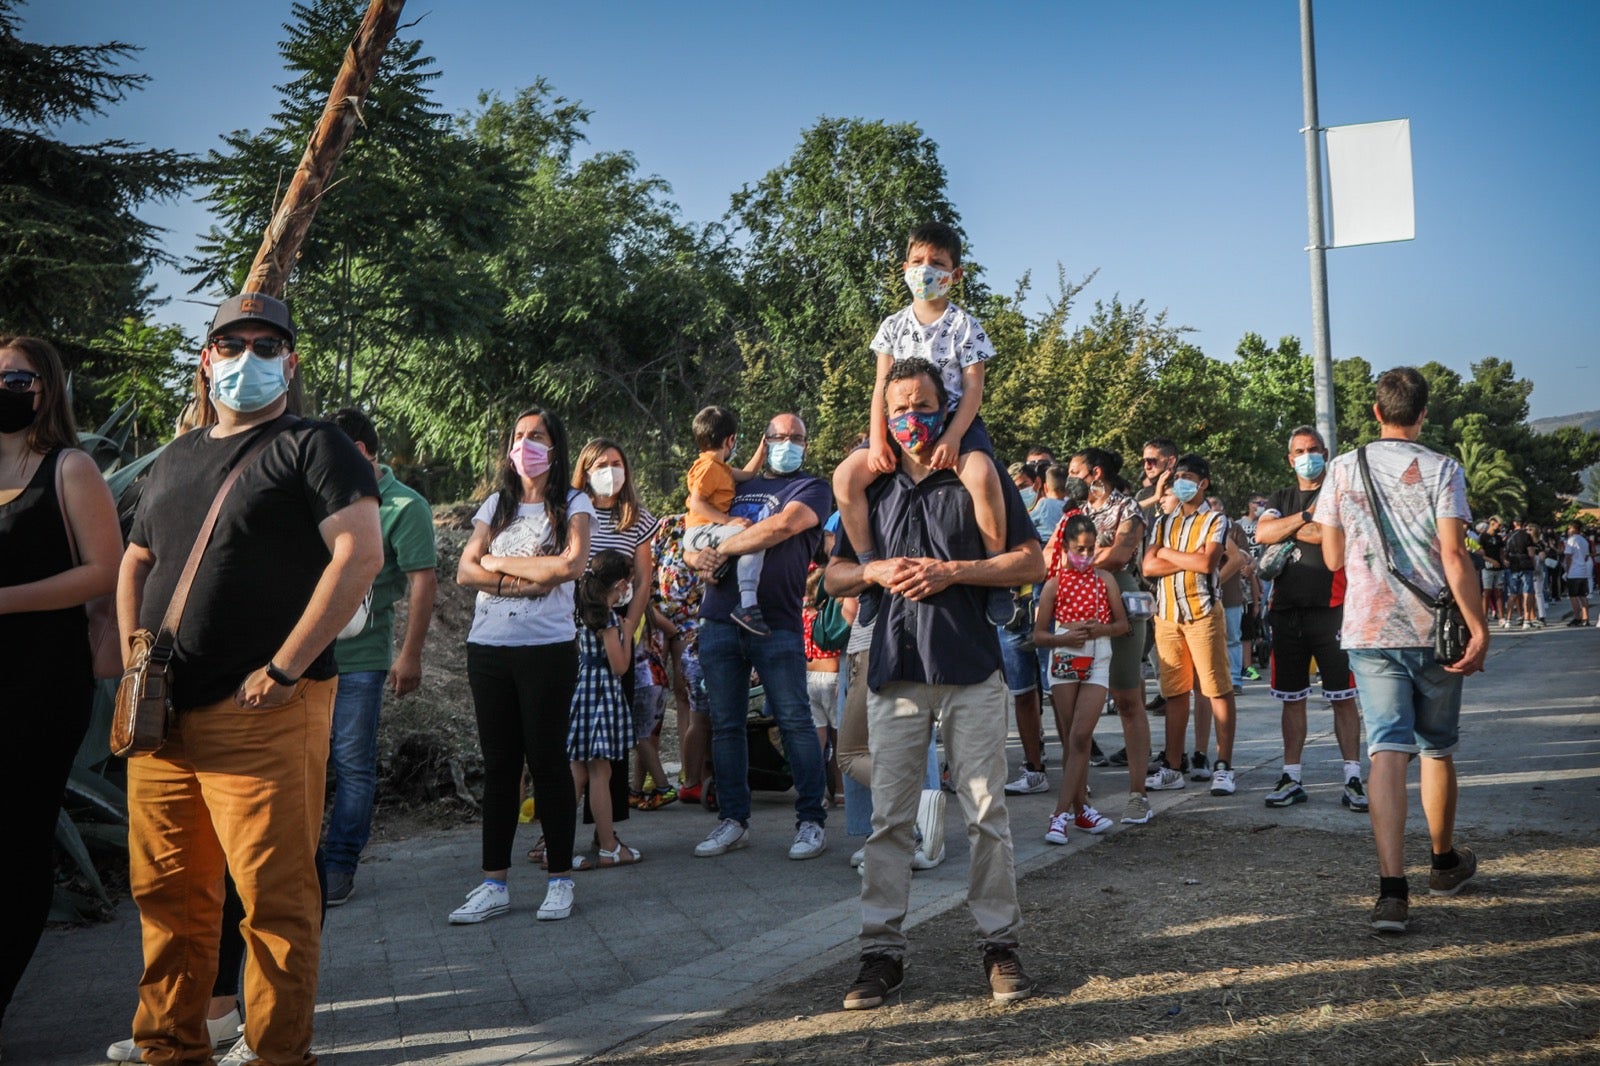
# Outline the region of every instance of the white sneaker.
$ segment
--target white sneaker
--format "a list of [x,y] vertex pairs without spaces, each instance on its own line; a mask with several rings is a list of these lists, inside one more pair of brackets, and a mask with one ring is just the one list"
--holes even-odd
[[945,848],[944,821],[946,796],[940,789],[924,789],[921,794],[916,821],[916,829],[921,838],[918,851],[930,865],[922,867],[916,866],[914,857],[913,868],[931,868],[943,861]]
[[1052,844],[1063,845],[1069,843],[1068,830],[1072,821],[1072,815],[1067,812],[1053,814],[1050,820],[1049,828],[1044,836],[1045,841]]
[[1006,795],[1018,795],[1042,793],[1048,791],[1049,787],[1048,780],[1044,772],[1031,770],[1024,768],[1015,781],[1008,783],[1003,787]]
[[821,825],[810,821],[799,823],[794,840],[787,856],[792,860],[803,860],[817,857],[826,850],[825,831]]
[[1186,787],[1186,780],[1181,771],[1165,767],[1161,767],[1148,776],[1145,783],[1147,790],[1180,790]]
[[721,855],[729,851],[747,847],[750,842],[749,829],[733,819],[722,819],[705,840],[696,846],[693,853],[695,857],[712,857]]
[[245,1066],[257,1057],[245,1038],[241,1037],[223,1057],[217,1060],[217,1066]]
[[1215,796],[1234,795],[1235,789],[1234,773],[1230,764],[1223,760],[1218,760],[1214,765],[1211,781],[1210,793]]
[[536,919],[543,921],[560,920],[569,917],[572,911],[574,898],[574,884],[570,878],[560,877],[548,881],[547,895],[536,913]]
[[865,849],[864,847],[854,852],[851,856],[849,861],[851,868],[859,868],[865,860]]
[[[238,1039],[241,1031],[241,1015],[236,1007],[222,1018],[207,1020],[208,1035],[214,1047],[222,1047]],[[122,1062],[142,1062],[142,1052],[131,1037],[111,1044],[107,1049],[106,1058],[111,1061]]]
[[509,888],[485,881],[473,889],[468,895],[465,903],[450,913],[449,924],[474,924],[505,913],[509,910]]
[[924,849],[923,845],[919,844],[914,851],[911,862],[911,870],[920,871],[934,868],[941,864],[947,856],[947,852],[942,848],[936,858],[930,858]]

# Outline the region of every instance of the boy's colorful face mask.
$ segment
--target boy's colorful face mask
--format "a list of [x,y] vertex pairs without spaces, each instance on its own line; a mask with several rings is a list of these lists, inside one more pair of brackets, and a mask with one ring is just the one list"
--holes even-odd
[[943,428],[946,413],[942,411],[908,411],[890,420],[889,429],[896,442],[905,450],[915,452],[928,446],[937,439]]
[[953,272],[933,265],[914,265],[906,268],[904,278],[912,297],[918,300],[929,301],[943,299],[949,294],[953,281]]

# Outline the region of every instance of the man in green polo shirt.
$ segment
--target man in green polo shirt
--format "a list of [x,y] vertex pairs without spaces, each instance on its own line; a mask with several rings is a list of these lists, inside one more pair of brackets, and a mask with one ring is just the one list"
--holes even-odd
[[[384,565],[372,587],[370,612],[362,632],[336,641],[339,684],[333,713],[329,768],[336,781],[324,851],[327,876],[327,904],[335,907],[349,900],[360,855],[369,838],[376,781],[377,729],[386,677],[391,679],[395,696],[403,696],[418,686],[421,674],[421,652],[435,602],[437,560],[431,509],[426,499],[396,478],[389,467],[377,462],[378,438],[370,418],[355,408],[339,410],[332,419],[373,465],[378,479]],[[394,606],[403,596],[408,603],[407,625],[397,654],[394,648]]]

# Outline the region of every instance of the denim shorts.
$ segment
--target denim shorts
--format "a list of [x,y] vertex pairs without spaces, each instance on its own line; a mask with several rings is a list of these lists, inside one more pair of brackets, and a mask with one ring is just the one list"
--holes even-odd
[[1041,683],[1041,664],[1035,648],[1023,646],[1025,636],[1030,635],[1003,627],[996,628],[1002,654],[1003,674],[1008,692],[1013,696],[1026,694],[1037,690]]
[[1434,660],[1432,648],[1373,649],[1354,648],[1346,650],[1359,694],[1369,753],[1397,751],[1440,759],[1453,754],[1459,744],[1459,721],[1464,678],[1446,671]]
[[1532,570],[1508,570],[1506,574],[1505,592],[1512,595],[1534,593],[1536,589],[1536,573]]

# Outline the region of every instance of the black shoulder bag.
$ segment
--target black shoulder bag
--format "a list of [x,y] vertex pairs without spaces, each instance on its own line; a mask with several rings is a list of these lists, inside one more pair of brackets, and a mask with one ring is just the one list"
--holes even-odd
[[1469,634],[1463,615],[1447,582],[1435,595],[1430,595],[1400,572],[1394,562],[1385,527],[1380,498],[1373,488],[1364,445],[1357,453],[1359,467],[1378,531],[1388,571],[1403,585],[1431,608],[1433,613],[1433,649],[1435,660],[1442,665],[1453,665],[1464,656]]

